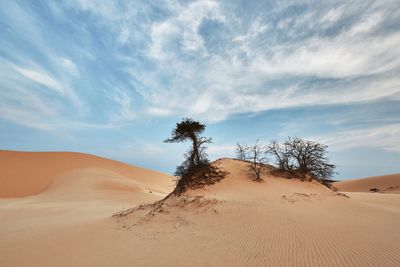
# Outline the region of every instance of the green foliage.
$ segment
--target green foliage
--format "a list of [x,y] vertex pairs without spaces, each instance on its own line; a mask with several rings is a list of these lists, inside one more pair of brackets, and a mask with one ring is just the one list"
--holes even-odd
[[194,140],[199,138],[200,134],[204,132],[206,126],[203,124],[190,118],[184,118],[181,122],[177,123],[175,129],[173,129],[172,133],[170,138],[166,139],[165,142],[172,143],[177,143],[189,140],[194,141]]
[[204,145],[211,142],[211,138],[208,138],[201,136],[207,126],[190,118],[184,118],[181,122],[177,123],[171,134],[171,137],[165,140],[164,142],[171,143],[176,143],[188,141],[191,141],[192,145],[190,149],[185,154],[185,159],[183,163],[176,168],[175,174],[178,178],[177,182],[177,186],[174,192],[181,195],[187,188],[196,188],[201,187],[207,184],[212,184],[223,178],[226,174],[210,163],[205,152],[206,146]]

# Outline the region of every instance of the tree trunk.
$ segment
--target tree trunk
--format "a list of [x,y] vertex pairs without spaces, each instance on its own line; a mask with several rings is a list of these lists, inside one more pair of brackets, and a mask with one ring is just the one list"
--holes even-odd
[[193,148],[193,162],[194,166],[199,164],[200,160],[198,146],[198,141],[196,136],[192,136]]

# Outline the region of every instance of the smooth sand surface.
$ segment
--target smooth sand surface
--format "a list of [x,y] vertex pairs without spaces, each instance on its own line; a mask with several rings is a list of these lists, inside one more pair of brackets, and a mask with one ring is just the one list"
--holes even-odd
[[[349,193],[350,199],[315,182],[305,182],[266,175],[263,183],[254,182],[247,175],[245,162],[223,158],[217,162],[230,173],[224,180],[205,189],[190,191],[186,196],[170,198],[161,208],[153,213],[151,207],[145,207],[122,217],[110,217],[124,208],[136,207],[142,203],[149,203],[164,196],[163,192],[173,190],[169,183],[155,188],[161,174],[154,172],[154,179],[148,176],[149,185],[136,175],[134,166],[128,176],[99,166],[79,170],[74,169],[48,186],[39,194],[23,198],[5,199],[0,200],[0,266],[400,266],[400,194]],[[160,191],[158,195],[146,192],[150,187]]]
[[359,179],[353,179],[337,182],[332,185],[338,189],[338,190],[346,192],[371,192],[371,189],[378,189],[377,193],[378,192],[389,193],[400,193],[400,174],[393,174],[387,175],[370,177]]
[[[0,198],[11,197],[21,197],[38,194],[53,186],[65,179],[67,183],[79,182],[81,175],[72,174],[75,172],[83,172],[89,169],[97,169],[97,172],[112,172],[113,179],[103,179],[99,178],[99,173],[95,174],[97,184],[92,186],[104,187],[104,189],[131,190],[131,186],[135,187],[135,185],[152,188],[156,190],[164,190],[170,183],[170,177],[164,174],[129,165],[116,161],[82,153],[66,152],[21,152],[0,150]],[[104,176],[109,177],[110,173]],[[65,188],[65,185],[60,186]]]

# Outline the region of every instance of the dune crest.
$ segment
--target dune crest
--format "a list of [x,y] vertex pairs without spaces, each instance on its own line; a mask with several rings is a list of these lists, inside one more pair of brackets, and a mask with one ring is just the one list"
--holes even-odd
[[390,175],[376,176],[358,179],[354,179],[346,180],[334,183],[333,186],[339,190],[345,192],[374,192],[391,193],[395,193],[400,194],[400,174],[392,174]]
[[[80,181],[96,178],[104,180],[97,185],[98,188],[109,189],[129,190],[141,186],[149,190],[160,191],[168,191],[171,183],[171,177],[167,175],[154,171],[147,170],[143,168],[131,166],[120,162],[92,155],[72,152],[32,152],[0,151],[0,169],[1,173],[0,178],[0,198],[11,197],[24,197],[43,193],[48,189],[54,189],[54,184],[64,183],[77,183],[79,179]],[[91,174],[87,170],[91,170],[95,173]],[[96,181],[93,181],[93,188],[95,185]]]

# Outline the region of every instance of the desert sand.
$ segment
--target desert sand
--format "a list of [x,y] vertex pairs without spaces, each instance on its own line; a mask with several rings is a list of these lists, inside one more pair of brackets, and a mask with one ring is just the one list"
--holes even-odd
[[[329,189],[318,183],[265,175],[262,183],[252,181],[246,171],[246,163],[230,159],[221,159],[216,162],[230,174],[221,182],[203,189],[189,191],[185,196],[169,198],[162,207],[138,206],[160,200],[173,190],[173,177],[106,159],[80,153],[23,153],[0,151],[1,186],[0,213],[0,266],[400,266],[400,195],[351,192],[347,196]],[[124,216],[112,216],[122,211],[126,211]]]
[[359,179],[354,179],[342,181],[334,183],[334,187],[341,191],[352,192],[373,192],[373,189],[378,189],[377,192],[390,193],[400,193],[400,174],[393,174],[387,175],[370,177]]

